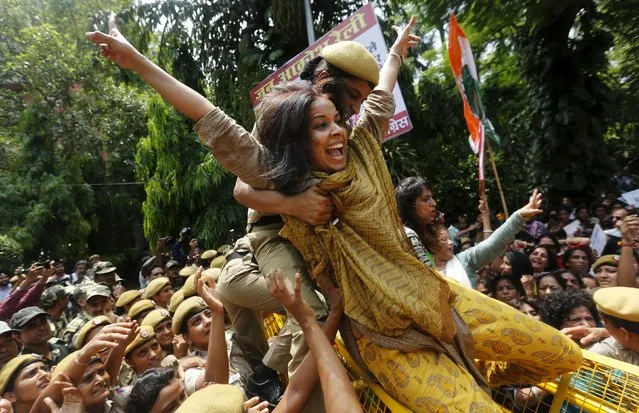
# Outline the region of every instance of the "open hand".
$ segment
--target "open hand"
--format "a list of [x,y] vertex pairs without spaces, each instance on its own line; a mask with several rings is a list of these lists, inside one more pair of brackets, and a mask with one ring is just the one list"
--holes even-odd
[[522,208],[519,211],[523,219],[527,221],[542,212],[541,208],[542,202],[542,193],[535,189],[529,200],[528,204],[527,204]]
[[610,336],[605,328],[601,328],[580,326],[570,327],[562,329],[561,332],[562,333],[575,341],[579,342],[581,346],[586,347],[598,342]]
[[304,300],[301,294],[301,275],[297,272],[293,292],[290,291],[285,282],[282,271],[278,269],[270,272],[267,276],[266,282],[270,292],[297,320],[301,325],[306,320],[315,319],[315,314],[313,310]]
[[54,384],[59,387],[63,396],[63,404],[59,408],[56,403],[51,398],[47,397],[43,400],[52,413],[85,413],[85,404],[83,396],[77,388],[72,384],[70,379],[65,374],[59,374]]
[[109,21],[109,34],[98,32],[88,32],[86,35],[90,41],[100,47],[102,55],[117,64],[122,68],[135,70],[144,58],[123,36],[120,32],[117,27],[115,14],[111,14]]
[[621,221],[620,228],[624,242],[630,243],[639,242],[639,216],[635,215],[629,215]]
[[200,267],[196,273],[194,279],[197,293],[205,302],[212,312],[223,313],[224,309],[223,305],[219,298],[219,291],[217,290],[216,283],[212,278],[202,278],[203,267]]
[[327,193],[316,185],[309,188],[305,191],[299,194],[287,198],[288,205],[286,209],[289,211],[286,215],[291,215],[310,225],[314,226],[327,224],[333,215],[334,205]]
[[111,349],[123,345],[128,342],[132,331],[135,330],[136,323],[114,323],[106,326],[97,334],[78,352],[77,357],[82,363],[88,363],[91,359],[94,356],[106,349]]

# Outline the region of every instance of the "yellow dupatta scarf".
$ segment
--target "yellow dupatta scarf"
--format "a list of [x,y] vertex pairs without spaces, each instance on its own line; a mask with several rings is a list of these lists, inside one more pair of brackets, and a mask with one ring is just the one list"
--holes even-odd
[[405,234],[397,209],[393,185],[378,142],[365,128],[355,127],[349,140],[347,165],[343,170],[332,174],[320,173],[315,174],[322,180],[320,186],[329,191],[336,208],[338,220],[323,226],[312,227],[293,217],[286,217],[281,236],[288,238],[314,268],[313,275],[314,279],[323,274],[332,275],[342,292],[344,299],[345,314],[358,323],[385,336],[400,336],[414,323],[421,330],[446,343],[452,343],[456,330],[449,304],[453,297],[447,283],[440,275],[417,258]]

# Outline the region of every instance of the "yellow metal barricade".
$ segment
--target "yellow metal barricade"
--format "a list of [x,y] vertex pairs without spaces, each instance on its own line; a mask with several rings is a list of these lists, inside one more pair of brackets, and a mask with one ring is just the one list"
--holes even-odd
[[[514,411],[524,413],[564,412],[569,413],[639,413],[639,367],[595,354],[584,350],[584,361],[577,371],[566,374],[552,382],[537,384],[534,389],[524,387],[502,387],[493,391],[493,397],[505,412]],[[337,338],[335,347],[351,378],[356,392],[365,412],[376,413],[407,413],[411,411],[394,399],[377,384],[365,382],[359,369],[346,350],[341,339]],[[265,328],[268,338],[277,335],[286,318],[278,314],[271,314],[264,318]],[[529,397],[515,397],[516,392],[523,394],[533,394]]]

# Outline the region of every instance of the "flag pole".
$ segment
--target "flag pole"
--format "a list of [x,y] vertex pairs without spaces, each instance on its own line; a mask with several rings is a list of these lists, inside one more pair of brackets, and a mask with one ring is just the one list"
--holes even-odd
[[499,176],[497,170],[493,154],[490,143],[487,142],[488,151],[491,164],[492,168],[496,181],[502,205],[504,212],[505,218],[508,219],[509,215],[508,209],[506,203],[504,193],[501,184]]

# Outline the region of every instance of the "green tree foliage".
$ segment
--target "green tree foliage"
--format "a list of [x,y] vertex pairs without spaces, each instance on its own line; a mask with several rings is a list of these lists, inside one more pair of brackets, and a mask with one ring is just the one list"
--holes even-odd
[[21,245],[13,239],[4,235],[0,235],[0,268],[8,274],[9,274],[22,263],[23,255],[23,251]]

